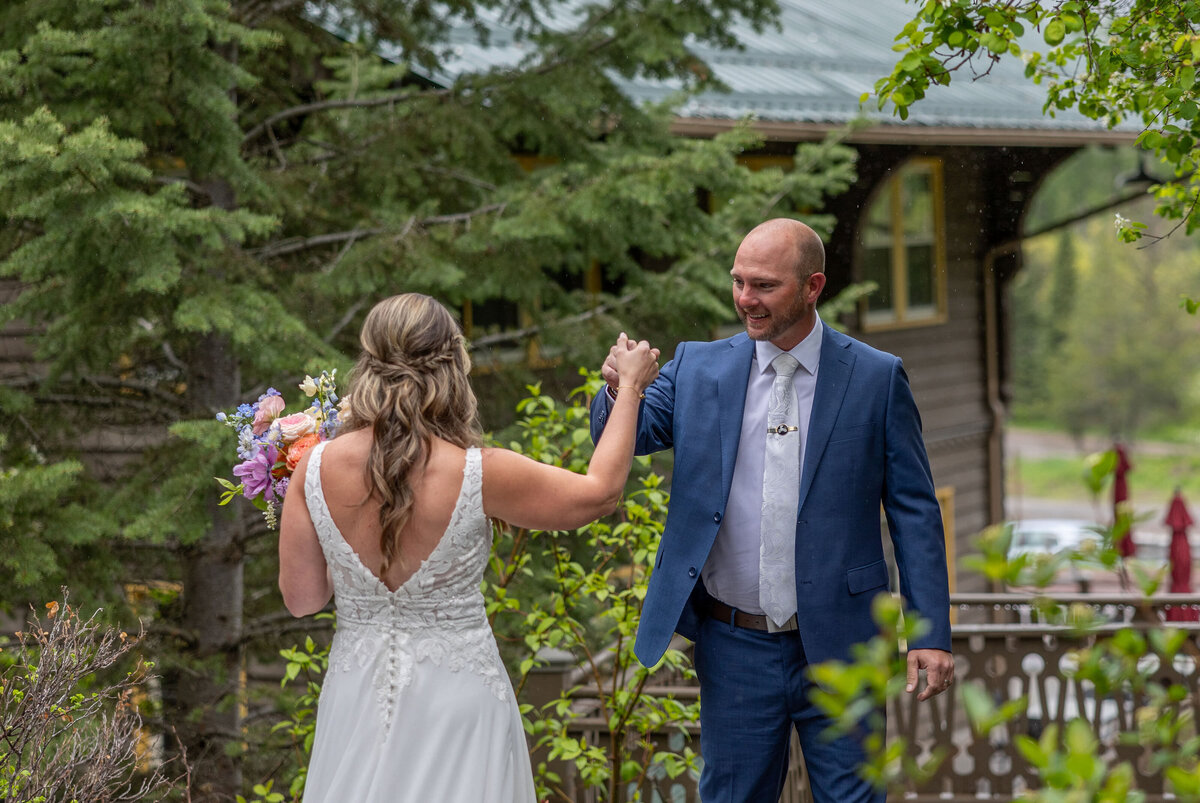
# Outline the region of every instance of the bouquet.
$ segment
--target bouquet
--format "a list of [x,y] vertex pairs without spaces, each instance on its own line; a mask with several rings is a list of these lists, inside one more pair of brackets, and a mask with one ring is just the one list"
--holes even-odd
[[215,418],[237,432],[237,455],[239,462],[231,471],[241,482],[236,485],[230,480],[218,477],[217,481],[224,489],[219,505],[228,505],[239,493],[263,511],[269,527],[277,527],[276,506],[286,495],[291,476],[300,460],[313,446],[334,436],[348,409],[348,399],[339,399],[336,392],[336,370],[322,372],[316,380],[308,375],[298,387],[313,401],[307,409],[286,415],[284,397],[271,387],[252,404],[244,403],[231,412],[219,412]]

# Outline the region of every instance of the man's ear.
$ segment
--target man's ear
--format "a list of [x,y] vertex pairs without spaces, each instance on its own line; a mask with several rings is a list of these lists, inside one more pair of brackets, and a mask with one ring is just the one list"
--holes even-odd
[[803,290],[806,303],[814,304],[823,290],[826,283],[826,275],[821,272],[815,272],[808,277]]

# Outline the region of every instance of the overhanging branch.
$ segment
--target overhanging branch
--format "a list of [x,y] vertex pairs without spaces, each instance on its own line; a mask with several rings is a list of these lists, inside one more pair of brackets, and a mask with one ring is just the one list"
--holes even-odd
[[241,143],[243,147],[259,137],[275,124],[292,118],[322,111],[352,108],[369,108],[394,104],[418,97],[443,97],[449,94],[449,90],[422,90],[416,91],[408,90],[370,98],[357,98],[335,99],[304,104],[286,109],[272,115],[246,133]]
[[[385,227],[371,227],[323,234],[310,237],[293,237],[250,250],[250,255],[256,258],[265,259],[282,256],[325,245],[345,243],[385,234],[396,229]],[[477,217],[494,213],[502,213],[506,207],[507,203],[494,203],[463,212],[419,218],[410,218],[400,232],[402,237],[415,226],[422,227],[468,222]]]
[[555,320],[549,323],[530,326],[519,329],[502,332],[477,338],[469,342],[468,348],[472,350],[490,347],[503,343],[518,341],[538,334],[549,326],[575,325],[604,314],[616,307],[627,304],[639,295],[640,291],[634,290],[610,302],[598,305],[582,313]]

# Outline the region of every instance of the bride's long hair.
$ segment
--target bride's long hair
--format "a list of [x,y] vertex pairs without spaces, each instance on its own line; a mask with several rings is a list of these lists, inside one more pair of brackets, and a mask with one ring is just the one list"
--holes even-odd
[[371,427],[373,439],[366,467],[366,482],[371,495],[380,501],[381,549],[383,574],[400,553],[399,535],[411,517],[413,502],[412,477],[427,464],[431,439],[437,437],[464,448],[482,444],[477,400],[468,380],[470,361],[460,327],[444,306],[427,295],[408,293],[387,298],[374,306],[366,318],[360,337],[362,352],[351,374],[348,420],[343,425],[344,432]]

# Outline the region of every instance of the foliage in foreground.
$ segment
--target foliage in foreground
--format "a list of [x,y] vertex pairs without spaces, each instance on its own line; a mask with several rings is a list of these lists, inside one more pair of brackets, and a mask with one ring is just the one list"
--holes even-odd
[[[1063,605],[1043,592],[1067,568],[1117,572],[1127,590],[1146,598],[1161,590],[1165,569],[1122,557],[1116,545],[1128,534],[1132,520],[1128,509],[1123,509],[1110,527],[1096,527],[1096,540],[1054,555],[1021,555],[1010,559],[1011,526],[995,526],[979,534],[978,552],[963,559],[964,568],[977,572],[997,587],[1035,588],[1033,608],[1040,622],[1065,628],[1058,638],[1070,638],[1077,646],[1061,664],[1063,673],[1091,692],[1098,708],[1101,700],[1114,699],[1132,707],[1136,728],[1119,736],[1119,743],[1141,747],[1146,767],[1169,781],[1178,801],[1200,802],[1200,736],[1197,732],[1191,689],[1158,673],[1159,667],[1187,664],[1200,668],[1200,652],[1193,632],[1162,624],[1147,603],[1134,615],[1152,625],[1142,632],[1128,627],[1103,637],[1097,629],[1106,621],[1092,605]],[[935,750],[924,762],[916,760],[921,750],[901,735],[885,741],[881,710],[905,693],[905,662],[896,645],[920,631],[922,623],[900,615],[899,603],[889,595],[880,595],[874,609],[881,634],[857,649],[851,663],[828,662],[810,670],[820,689],[816,699],[841,731],[867,727],[870,758],[863,771],[878,787],[900,794],[919,787],[947,756]],[[1038,735],[1008,731],[1016,749],[1032,768],[1033,784],[1018,799],[1040,803],[1140,803],[1147,795],[1136,787],[1136,772],[1130,760],[1107,761],[1105,747],[1088,721],[1079,716],[1062,727],[1051,723]],[[1005,738],[1006,726],[1025,714],[1029,698],[996,699],[980,679],[967,678],[955,687],[975,739]],[[1089,491],[1098,495],[1112,475],[1116,460],[1111,452],[1090,458],[1085,476]]]
[[42,803],[46,801],[86,801],[90,803],[112,803],[161,799],[169,786],[161,766],[154,764],[139,708],[148,687],[150,666],[136,659],[132,669],[123,670],[140,639],[101,624],[95,614],[86,619],[65,600],[48,604],[45,620],[34,616],[27,630],[17,633],[14,641],[0,648],[0,786],[0,799],[8,803]]

